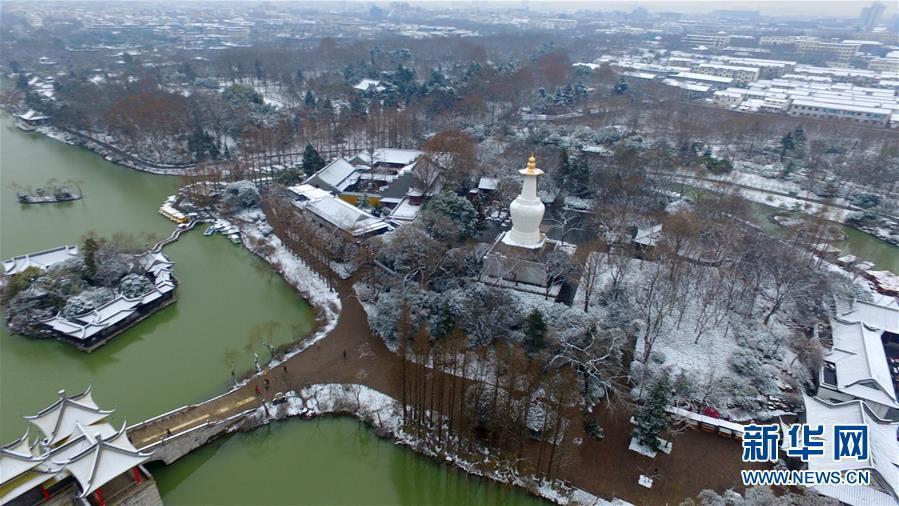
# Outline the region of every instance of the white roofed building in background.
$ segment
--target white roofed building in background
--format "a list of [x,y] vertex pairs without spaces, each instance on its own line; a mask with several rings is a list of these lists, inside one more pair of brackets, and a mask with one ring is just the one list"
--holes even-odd
[[355,178],[351,177],[357,172],[357,168],[344,158],[338,158],[307,179],[305,183],[328,191],[339,192],[344,190],[358,180],[358,176]]
[[367,78],[363,78],[357,83],[352,87],[359,91],[366,91],[373,87],[374,90],[379,92],[385,89],[381,81]]
[[[359,206],[382,209],[384,214],[393,223],[408,223],[416,218],[424,202],[440,189],[440,175],[444,169],[436,160],[442,160],[443,153],[426,153],[420,150],[392,148],[377,148],[372,150],[364,150],[351,157],[337,159],[304,181],[304,185],[295,186],[291,189],[309,186],[330,193],[351,206]],[[322,219],[348,232],[352,225],[345,220],[348,211],[342,209],[340,204],[332,204],[326,199],[317,204],[309,204],[310,211],[317,211]],[[301,195],[294,191],[297,196],[306,201],[318,200],[320,196],[312,199],[308,189],[304,189]]]

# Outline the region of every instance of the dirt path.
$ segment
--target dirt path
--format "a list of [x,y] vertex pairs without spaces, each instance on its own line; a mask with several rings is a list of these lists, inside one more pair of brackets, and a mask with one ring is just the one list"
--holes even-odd
[[[620,498],[636,504],[676,504],[687,497],[695,497],[701,490],[709,488],[721,491],[730,488],[741,489],[739,471],[747,466],[740,462],[740,442],[703,432],[689,431],[671,436],[673,451],[671,455],[660,454],[654,460],[628,450],[631,430],[630,412],[600,410],[596,415],[607,434],[601,442],[581,433],[584,442],[565,458],[560,477],[575,486],[607,499]],[[359,383],[398,399],[401,395],[401,361],[368,328],[366,314],[351,288],[352,281],[341,281],[337,285],[343,306],[336,327],[321,341],[238,389],[220,398],[188,410],[160,423],[136,430],[128,435],[138,447],[157,441],[170,429],[175,433],[200,425],[211,419],[222,419],[260,405],[261,398],[255,392],[258,385],[263,397],[270,399],[278,392],[297,390],[307,385],[319,383]],[[658,476],[652,490],[637,485],[638,475],[651,473]],[[264,379],[270,380],[269,388],[265,390]]]

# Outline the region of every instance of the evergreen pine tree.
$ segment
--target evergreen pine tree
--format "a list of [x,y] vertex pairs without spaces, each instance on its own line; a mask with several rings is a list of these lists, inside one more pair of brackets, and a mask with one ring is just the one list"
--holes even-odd
[[534,110],[539,113],[544,113],[547,109],[549,104],[549,100],[546,92],[544,88],[539,88],[536,93],[534,101]]
[[560,153],[560,160],[558,169],[554,172],[554,177],[556,184],[559,188],[566,188],[571,170],[571,164],[567,148],[563,147]]
[[351,99],[350,106],[350,111],[352,115],[359,117],[365,117],[367,114],[367,112],[365,104],[359,96],[355,96]]
[[574,90],[571,84],[567,84],[562,90],[562,96],[564,105],[568,106],[572,106],[574,104],[575,94]]
[[431,333],[434,337],[439,338],[445,337],[449,335],[453,328],[455,323],[455,319],[447,301],[444,301],[434,322],[431,326]]
[[795,149],[795,141],[792,132],[788,132],[781,140],[781,144],[784,152],[791,151]]
[[561,87],[556,87],[554,92],[553,101],[554,105],[564,105],[565,102],[563,94],[562,89]]
[[316,100],[314,95],[311,90],[307,90],[307,91],[304,98],[304,103],[306,107],[310,109],[314,108],[316,104]]
[[326,164],[325,160],[324,160],[311,144],[307,144],[304,150],[302,161],[303,170],[306,175],[310,176],[322,169]]
[[89,235],[84,238],[82,245],[82,252],[85,268],[85,275],[90,281],[95,277],[97,272],[96,253],[100,245],[93,235]]
[[583,195],[588,187],[590,175],[590,169],[587,161],[587,157],[582,155],[578,158],[576,162],[570,164],[570,170],[566,181],[567,189],[572,193],[576,195]]
[[659,437],[669,426],[668,416],[666,410],[670,401],[671,382],[666,373],[651,386],[642,406],[638,408],[634,416],[637,425],[632,435],[639,440],[639,442],[655,451],[660,449]]
[[583,81],[579,80],[576,84],[574,90],[576,98],[586,98],[588,94],[587,87]]
[[525,328],[525,345],[528,351],[532,353],[540,351],[545,345],[545,341],[547,333],[547,326],[541,312],[536,308],[526,317]]

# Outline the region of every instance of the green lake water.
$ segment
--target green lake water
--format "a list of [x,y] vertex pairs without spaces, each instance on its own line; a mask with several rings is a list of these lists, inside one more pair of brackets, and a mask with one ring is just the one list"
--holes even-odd
[[[854,255],[862,259],[874,262],[876,269],[887,270],[899,274],[899,248],[872,235],[845,225],[840,225],[841,229],[845,235],[845,239],[833,244],[841,250],[841,255]],[[769,219],[771,215],[784,210],[779,208],[756,202],[750,202],[754,221],[762,228],[771,233],[778,233],[785,230]],[[699,188],[678,184],[672,189],[689,195],[705,191]]]
[[[201,226],[164,250],[175,263],[178,301],[135,326],[89,355],[57,341],[37,341],[10,334],[4,325],[0,330],[0,441],[7,442],[21,435],[26,426],[21,416],[35,413],[55,400],[59,388],[75,393],[92,384],[96,401],[104,408],[117,408],[113,421],[133,423],[226,390],[229,377],[223,351],[228,348],[240,350],[239,370],[251,369],[253,356],[242,348],[251,329],[260,322],[280,321],[279,343],[289,340],[288,329],[307,331],[312,327],[312,310],[284,281],[244,249],[219,236],[203,237]],[[524,493],[448,469],[379,438],[350,419],[328,419],[313,421],[292,420],[220,440],[169,466],[153,466],[164,502],[170,504],[537,504]],[[103,237],[118,232],[167,236],[175,226],[156,212],[162,201],[178,187],[178,178],[144,174],[109,163],[91,152],[16,129],[7,114],[0,116],[0,257],[5,258],[66,244],[76,244],[91,229]],[[23,206],[16,201],[12,184],[39,187],[50,179],[78,181],[85,198],[71,203]]]

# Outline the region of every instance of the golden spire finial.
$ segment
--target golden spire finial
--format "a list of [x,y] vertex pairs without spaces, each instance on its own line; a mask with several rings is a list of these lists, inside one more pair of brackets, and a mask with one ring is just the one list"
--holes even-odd
[[529,172],[535,172],[536,168],[536,160],[534,152],[533,151],[528,161],[528,163],[527,168]]

